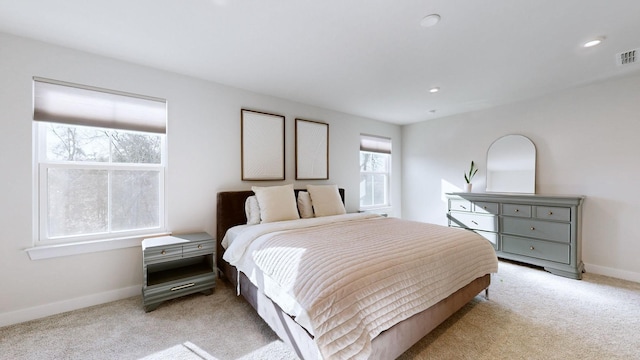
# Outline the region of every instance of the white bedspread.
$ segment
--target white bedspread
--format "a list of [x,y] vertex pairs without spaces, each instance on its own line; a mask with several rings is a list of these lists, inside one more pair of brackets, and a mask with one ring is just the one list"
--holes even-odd
[[300,220],[252,226],[240,232],[225,252],[224,259],[244,273],[262,291],[312,333],[324,359],[350,359],[367,358],[371,350],[371,340],[386,329],[430,307],[475,279],[489,273],[497,272],[497,258],[490,243],[477,234],[464,230],[367,214],[350,214],[341,216]]

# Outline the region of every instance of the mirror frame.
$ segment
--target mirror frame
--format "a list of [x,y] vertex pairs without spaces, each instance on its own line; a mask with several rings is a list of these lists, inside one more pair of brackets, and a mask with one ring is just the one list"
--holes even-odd
[[[535,146],[531,140],[525,136],[516,134],[511,134],[500,137],[491,144],[487,152],[486,171],[486,192],[514,193],[535,194],[536,172],[536,150]],[[497,161],[503,162],[497,167],[502,171],[495,171]],[[493,152],[494,163],[492,167],[492,149]],[[528,159],[521,159],[525,155]],[[498,181],[496,176],[500,175]]]

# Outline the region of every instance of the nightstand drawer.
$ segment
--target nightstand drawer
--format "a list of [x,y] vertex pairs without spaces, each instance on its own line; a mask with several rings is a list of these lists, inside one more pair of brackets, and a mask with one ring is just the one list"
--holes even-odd
[[145,303],[151,303],[159,301],[162,301],[192,293],[207,290],[213,288],[215,285],[216,276],[215,272],[211,271],[207,273],[195,276],[182,278],[177,280],[162,283],[157,285],[149,286],[143,288],[144,299]]
[[502,251],[504,252],[556,262],[566,264],[570,264],[570,249],[569,245],[539,240],[508,236],[502,236]]
[[571,221],[571,209],[563,207],[551,207],[537,206],[535,212],[535,216],[536,218],[552,220],[563,221]]
[[520,217],[531,217],[531,211],[532,209],[530,205],[512,204],[502,204],[502,215]]
[[171,245],[173,246],[157,247],[148,248],[144,250],[144,258],[147,263],[152,263],[160,261],[165,261],[169,260],[173,258],[178,258],[182,257],[182,245],[175,246]]
[[566,242],[570,242],[570,224],[566,223],[562,223],[536,220],[504,217],[502,224],[502,232],[508,234],[517,235],[555,241]]
[[453,199],[451,200],[450,201],[450,210],[453,211],[471,211],[472,207],[471,202],[467,200],[457,199]]
[[210,240],[199,242],[194,242],[183,245],[183,257],[194,256],[200,254],[207,254],[211,253],[214,249],[214,242]]
[[493,232],[497,232],[497,217],[492,215],[485,215],[468,213],[451,213],[451,226],[463,227],[476,230],[481,230]]

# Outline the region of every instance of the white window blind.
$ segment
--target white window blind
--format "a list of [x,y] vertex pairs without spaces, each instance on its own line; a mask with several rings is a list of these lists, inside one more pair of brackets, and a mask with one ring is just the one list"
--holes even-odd
[[372,152],[377,153],[391,154],[391,139],[372,135],[367,135],[361,134],[360,141],[360,151]]
[[167,117],[166,100],[162,99],[93,87],[37,77],[34,77],[34,89],[33,120],[38,121],[50,122],[106,128],[148,132],[166,134]]

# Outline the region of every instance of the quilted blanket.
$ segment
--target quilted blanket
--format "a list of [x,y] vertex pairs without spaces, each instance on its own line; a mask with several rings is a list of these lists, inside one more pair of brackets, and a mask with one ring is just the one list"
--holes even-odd
[[292,222],[290,231],[282,224],[275,225],[275,232],[256,228],[240,236],[228,247],[237,259],[225,259],[247,275],[249,279],[312,333],[323,359],[366,359],[370,353],[372,339],[395,324],[425,310],[477,278],[497,271],[498,264],[495,252],[489,242],[480,236],[469,231],[430,224],[383,217],[355,216],[314,223],[302,228],[299,222]]

